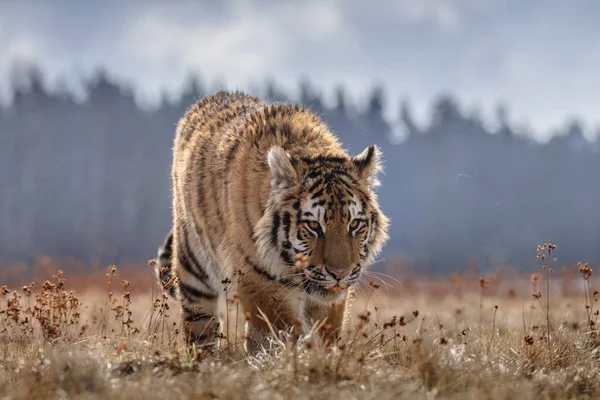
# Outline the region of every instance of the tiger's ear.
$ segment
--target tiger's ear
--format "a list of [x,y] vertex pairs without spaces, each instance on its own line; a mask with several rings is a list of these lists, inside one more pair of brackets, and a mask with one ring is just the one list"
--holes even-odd
[[282,148],[278,146],[274,146],[267,152],[267,161],[270,168],[272,181],[272,187],[283,188],[287,188],[293,185],[297,179],[297,174],[292,164],[290,155]]
[[382,166],[380,158],[380,151],[377,146],[373,145],[368,147],[360,154],[352,158],[352,161],[355,166],[359,179],[366,181],[369,186],[379,186],[378,174],[382,171]]

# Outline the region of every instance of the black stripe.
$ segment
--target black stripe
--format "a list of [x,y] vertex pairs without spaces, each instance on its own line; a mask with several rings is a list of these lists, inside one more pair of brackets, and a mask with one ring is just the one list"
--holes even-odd
[[302,161],[308,164],[316,163],[320,163],[320,164],[324,163],[345,164],[348,160],[349,159],[342,157],[328,156],[318,155],[320,156],[312,157],[307,157],[301,158]]
[[373,229],[377,226],[378,222],[377,214],[374,212],[372,212],[371,215],[371,225]]
[[226,177],[232,165],[232,162],[239,148],[240,142],[239,138],[235,138],[237,139],[235,142],[230,148],[226,156],[225,170],[224,171]]
[[291,227],[291,216],[289,212],[285,212],[283,216],[283,223],[285,239],[286,240],[288,239]]
[[310,127],[308,126],[307,126],[302,129],[302,136],[306,138],[307,139],[309,139],[309,136],[313,136],[311,134],[313,133]]
[[195,303],[196,301],[196,299],[194,298],[186,292],[183,292],[181,289],[181,285],[180,288],[180,295],[182,296],[182,300],[184,299],[188,301],[190,303]]
[[161,258],[170,258],[172,254],[173,233],[172,229],[168,234],[166,239],[161,247],[159,254],[160,259]]
[[287,136],[287,137],[291,136],[292,127],[290,122],[288,121],[282,121],[280,128],[281,128],[281,136]]
[[215,115],[219,112],[219,106],[221,105],[215,102],[211,102],[213,103],[207,105],[207,107],[202,107],[202,114],[196,120],[197,125],[194,127],[194,131],[197,132],[204,130],[208,126],[210,131],[210,125]]
[[[299,206],[298,208],[293,207],[297,210],[296,215],[296,228],[298,232],[300,231],[300,227],[302,216],[302,211]],[[309,214],[310,214],[312,215],[313,214],[309,212]]]
[[378,220],[376,212],[372,212],[371,217],[371,221],[369,235],[369,243],[374,243],[375,239],[376,239],[374,234],[373,234],[378,225]]
[[321,196],[324,192],[324,188],[322,188],[316,192],[315,193],[311,195],[311,199],[315,199]]
[[308,180],[314,179],[320,176],[322,172],[319,170],[312,170],[306,177],[307,181]]
[[[296,199],[297,201],[297,195],[295,194],[289,194],[285,196],[280,203],[286,203]],[[299,208],[299,204],[298,202],[298,206]],[[296,204],[295,202],[294,204]]]
[[322,199],[319,201],[313,202],[311,205],[312,208],[316,207],[318,205],[322,206],[324,205],[326,201],[323,199]]
[[172,284],[171,284],[168,289],[168,294],[171,298],[176,299],[177,299],[176,286]]
[[193,276],[198,280],[207,286],[210,287],[208,280],[209,276],[208,275],[195,257],[190,248],[187,233],[184,227],[182,230],[183,241],[180,244],[179,253],[179,261],[182,266],[187,272]]
[[170,266],[171,264],[172,253],[170,251],[167,255],[165,252],[162,252],[159,256],[158,260],[158,264],[160,265],[167,266],[167,265]]
[[298,283],[286,278],[278,278],[256,264],[251,261],[249,257],[246,257],[245,262],[252,267],[255,272],[270,280],[278,282],[286,286],[294,287],[299,286]]
[[338,202],[340,206],[343,206],[345,197],[344,198],[344,194],[340,191],[341,190],[335,189],[333,190],[333,194]]
[[[347,190],[351,192],[353,194],[355,189],[356,191],[356,187],[353,187],[351,183],[348,183],[345,179],[341,178],[342,179],[337,179],[337,183]],[[357,183],[352,183],[355,185],[357,185]]]
[[351,182],[356,183],[356,180],[354,176],[349,173],[345,170],[341,169],[331,169],[333,170],[329,170],[329,175],[333,175],[339,177],[343,177],[351,180]]
[[187,257],[187,255],[182,254],[185,252],[181,251],[179,253],[179,262],[180,264],[186,272],[193,276],[200,281],[204,283],[205,283],[204,278],[204,277],[198,274],[196,270],[192,267],[190,260],[191,259]]
[[[290,266],[294,265],[294,261],[293,259],[288,252],[289,251],[283,250],[282,250],[280,254],[280,256],[285,263]],[[290,245],[291,247],[291,244]]]
[[362,255],[361,258],[363,261],[366,260],[367,257],[369,253],[369,249],[367,245],[365,245],[364,248],[364,258]]
[[314,191],[319,185],[323,184],[324,180],[323,178],[317,180],[308,188],[308,192],[310,193]]
[[203,298],[209,300],[216,300],[217,296],[214,294],[206,293],[185,283],[185,282],[180,281],[179,284],[180,291],[189,301],[191,296],[195,298]]
[[[357,183],[353,178],[345,176],[344,177],[337,175],[331,174],[329,174],[324,177],[325,180],[329,182],[335,179],[336,183],[340,185],[342,185],[349,190],[353,190],[354,189],[351,184],[357,185]],[[345,180],[345,178],[350,180],[350,183]]]
[[273,221],[271,241],[274,246],[278,246],[278,232],[280,225],[280,217],[279,213],[274,213],[273,217]]

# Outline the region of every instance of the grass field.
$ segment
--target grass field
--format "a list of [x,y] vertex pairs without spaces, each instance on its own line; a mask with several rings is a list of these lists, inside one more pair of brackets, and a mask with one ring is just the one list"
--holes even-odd
[[293,344],[284,333],[260,354],[248,358],[242,350],[243,318],[233,295],[222,315],[229,322],[219,351],[211,353],[183,346],[178,305],[163,298],[145,278],[151,271],[139,271],[139,283],[133,276],[124,281],[115,267],[92,280],[72,279],[59,273],[44,283],[0,291],[0,397],[10,399],[65,398],[104,399],[204,398],[241,399],[340,398],[349,399],[516,398],[535,399],[600,398],[600,339],[596,330],[598,293],[594,287],[592,270],[585,265],[571,266],[560,272],[550,270],[556,262],[550,246],[540,247],[540,267],[526,276],[519,274],[480,277],[469,273],[443,277],[401,277],[400,282],[385,276],[363,283],[357,295],[351,326],[338,344],[324,347],[316,333]]

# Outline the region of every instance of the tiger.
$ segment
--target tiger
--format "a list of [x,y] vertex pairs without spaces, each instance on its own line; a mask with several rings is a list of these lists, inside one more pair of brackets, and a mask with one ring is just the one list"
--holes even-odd
[[287,330],[307,334],[315,322],[324,322],[327,339],[336,340],[347,323],[355,288],[363,273],[375,260],[387,240],[389,220],[380,209],[374,188],[380,185],[379,174],[382,170],[381,150],[375,145],[369,146],[361,154],[350,156],[324,122],[307,108],[288,102],[266,102],[240,91],[220,91],[200,99],[187,110],[176,125],[171,172],[173,225],[157,254],[156,272],[160,285],[173,298],[181,303],[185,343],[199,347],[216,346],[224,323],[218,316],[218,302],[234,291],[246,317],[244,349],[251,353],[263,349],[271,332]]

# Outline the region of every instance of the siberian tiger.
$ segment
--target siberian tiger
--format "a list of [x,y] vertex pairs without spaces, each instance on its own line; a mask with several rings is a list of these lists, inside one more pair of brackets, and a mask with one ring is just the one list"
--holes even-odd
[[218,301],[224,294],[223,285],[235,290],[247,318],[245,347],[250,352],[260,349],[269,331],[264,315],[275,329],[295,329],[304,334],[313,322],[326,320],[332,338],[336,338],[342,327],[353,286],[380,251],[387,238],[388,219],[380,209],[372,187],[379,184],[377,176],[381,168],[379,149],[372,145],[356,156],[349,156],[323,122],[308,110],[292,104],[265,104],[257,98],[239,92],[233,93],[222,91],[202,99],[191,107],[177,125],[171,174],[173,186],[173,228],[158,252],[157,273],[163,288],[182,303],[186,339],[189,344],[205,345],[214,344],[220,325],[217,315]]

